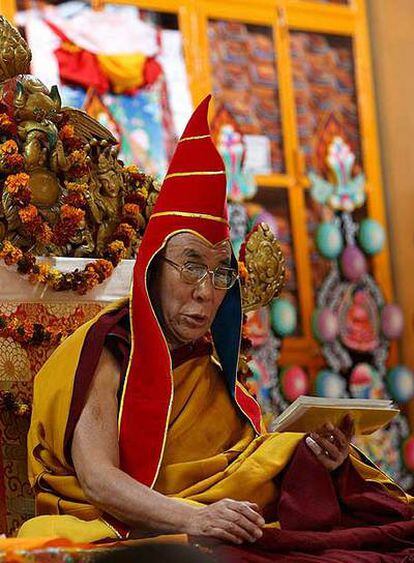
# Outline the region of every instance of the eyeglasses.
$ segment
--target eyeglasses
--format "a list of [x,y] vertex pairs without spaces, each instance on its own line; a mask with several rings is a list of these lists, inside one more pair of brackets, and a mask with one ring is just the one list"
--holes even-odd
[[225,290],[229,289],[234,285],[238,278],[238,272],[232,268],[224,266],[218,266],[213,270],[209,270],[207,266],[203,264],[188,262],[181,265],[174,262],[166,257],[162,256],[163,261],[164,260],[179,271],[181,279],[187,284],[196,285],[201,283],[205,279],[207,275],[211,275],[214,288],[221,290]]

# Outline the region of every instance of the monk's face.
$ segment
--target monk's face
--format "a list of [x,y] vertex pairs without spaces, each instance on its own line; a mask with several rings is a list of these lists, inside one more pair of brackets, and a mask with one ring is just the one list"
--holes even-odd
[[178,267],[172,265],[169,260],[180,266],[187,263],[201,264],[207,266],[210,271],[219,266],[230,266],[231,252],[229,241],[225,241],[217,246],[212,246],[205,240],[191,233],[179,233],[171,238],[167,243],[163,255],[168,260],[159,259],[151,290],[151,296],[169,346],[172,349],[196,340],[206,334],[209,330],[219,307],[225,296],[226,290],[214,288],[210,274],[203,281],[197,284],[190,284],[183,281]]

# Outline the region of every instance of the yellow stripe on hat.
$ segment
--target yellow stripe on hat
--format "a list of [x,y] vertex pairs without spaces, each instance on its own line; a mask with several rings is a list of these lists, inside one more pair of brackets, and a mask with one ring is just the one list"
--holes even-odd
[[174,211],[167,211],[155,213],[150,216],[150,220],[156,217],[165,216],[179,216],[192,218],[196,218],[210,220],[222,223],[228,224],[227,220],[221,217],[215,216],[209,214]]
[[218,170],[220,171],[202,171],[184,172],[172,173],[165,176],[164,181],[171,178],[178,177],[189,177],[193,176],[214,175],[224,175],[226,171],[222,170]]
[[198,140],[207,138],[211,138],[211,136],[210,134],[206,134],[206,135],[193,136],[182,138],[178,141],[180,143],[184,141]]

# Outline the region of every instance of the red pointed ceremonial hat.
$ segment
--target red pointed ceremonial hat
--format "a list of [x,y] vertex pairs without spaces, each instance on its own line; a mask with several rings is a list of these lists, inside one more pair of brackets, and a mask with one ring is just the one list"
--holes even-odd
[[[171,162],[153,213],[152,219],[163,217],[178,217],[197,220],[197,226],[198,231],[202,227],[204,237],[214,244],[229,237],[228,218],[226,200],[226,179],[224,163],[211,138],[208,122],[208,109],[211,96],[207,96],[200,104],[193,114],[179,142]],[[190,227],[190,222],[186,220],[186,225]],[[202,224],[198,220],[208,221]]]
[[[155,483],[162,459],[173,396],[172,360],[167,343],[150,299],[147,285],[149,268],[153,259],[173,235],[184,231],[197,233],[213,245],[230,238],[226,200],[226,179],[224,163],[211,138],[208,122],[208,111],[210,95],[197,107],[179,141],[152,214],[141,243],[135,266],[130,304],[131,332],[131,355],[123,389],[119,418],[120,465],[123,470],[139,481],[151,487]],[[241,387],[236,380],[242,318],[240,288],[237,282],[228,292],[217,314],[211,330],[215,346],[218,353],[229,390],[236,404],[258,432],[260,431],[260,411],[258,405]],[[237,262],[233,255],[231,264],[237,269]]]

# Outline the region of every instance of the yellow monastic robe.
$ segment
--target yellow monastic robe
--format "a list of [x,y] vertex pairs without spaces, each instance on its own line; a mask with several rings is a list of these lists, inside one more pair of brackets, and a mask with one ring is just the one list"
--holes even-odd
[[[275,478],[286,465],[303,435],[298,433],[264,434],[256,438],[250,424],[241,418],[234,407],[219,368],[209,355],[189,360],[174,370],[174,397],[162,465],[154,488],[161,493],[190,502],[209,504],[224,498],[253,501],[263,508],[277,500],[277,482]],[[34,405],[33,417],[29,439],[29,474],[36,496],[37,517],[24,523],[18,537],[51,536],[56,535],[76,541],[98,541],[105,538],[116,538],[117,534],[101,517],[101,512],[88,502],[78,482],[74,468],[64,451],[64,438],[73,386],[69,363],[78,361],[77,356],[68,361],[64,343],[56,352],[62,361],[61,374],[53,373],[45,366],[36,379],[38,404]],[[408,497],[381,472],[364,464],[353,454],[352,461],[363,477],[383,483],[390,493],[406,501]],[[89,327],[88,323],[73,335],[79,339]],[[41,396],[48,396],[47,401],[41,402]]]

